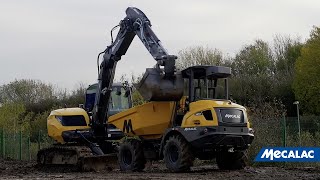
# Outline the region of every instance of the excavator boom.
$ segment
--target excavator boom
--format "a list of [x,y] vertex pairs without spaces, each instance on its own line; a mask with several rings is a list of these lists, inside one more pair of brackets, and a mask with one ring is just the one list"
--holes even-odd
[[[106,137],[106,121],[108,118],[108,112],[110,95],[110,91],[113,81],[117,63],[127,51],[135,36],[137,35],[151,55],[157,62],[157,68],[152,70],[158,74],[155,79],[166,79],[170,83],[163,83],[167,87],[175,86],[171,83],[176,81],[175,70],[175,59],[178,58],[174,55],[169,55],[161,44],[161,42],[152,30],[150,21],[142,11],[133,7],[129,7],[126,11],[126,17],[122,20],[121,20],[119,25],[120,29],[115,39],[110,46],[105,49],[102,63],[101,61],[98,80],[98,87],[96,95],[95,107],[93,110],[92,126],[96,136],[101,137]],[[180,88],[179,92],[175,93],[178,100],[182,95],[182,88]],[[164,66],[163,73],[160,66]],[[171,95],[167,96],[172,100]],[[162,72],[164,77],[160,77]]]

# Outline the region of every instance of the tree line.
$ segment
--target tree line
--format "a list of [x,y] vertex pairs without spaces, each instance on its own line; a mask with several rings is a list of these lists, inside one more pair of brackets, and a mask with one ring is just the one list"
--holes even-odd
[[46,120],[51,111],[51,110],[66,107],[77,107],[79,104],[84,103],[85,96],[84,95],[87,87],[81,83],[75,90],[69,92],[65,89],[61,89],[50,84],[38,80],[26,79],[21,79],[19,80],[15,80],[7,84],[0,86],[0,128],[3,128],[7,131],[16,133],[20,130],[25,133],[29,133],[32,141],[37,141],[39,129],[46,132]]
[[270,104],[281,110],[282,114],[290,116],[296,116],[296,110],[293,102],[297,100],[300,101],[301,112],[306,115],[320,115],[320,27],[313,27],[310,33],[310,37],[303,43],[299,38],[293,38],[286,36],[276,35],[271,45],[264,41],[259,39],[250,44],[244,45],[237,54],[233,57],[224,54],[219,50],[201,46],[193,47],[182,50],[179,53],[180,57],[178,61],[178,65],[181,69],[195,65],[217,65],[228,66],[232,68],[232,76],[230,80],[230,91],[234,100],[239,103],[252,109],[260,109],[266,104]]

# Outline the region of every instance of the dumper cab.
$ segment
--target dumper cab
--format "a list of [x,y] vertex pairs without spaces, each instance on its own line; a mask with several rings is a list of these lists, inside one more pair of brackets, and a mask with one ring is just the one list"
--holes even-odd
[[[231,75],[231,68],[220,66],[193,66],[182,71],[182,75],[187,86],[187,97],[185,101],[184,112],[182,118],[178,113],[176,124],[177,126],[181,127],[180,131],[187,140],[187,141],[191,143],[193,148],[200,151],[213,148],[215,149],[230,148],[238,149],[240,150],[248,148],[252,142],[253,138],[253,131],[250,127],[245,107],[232,102],[229,98],[228,87],[228,79]],[[182,119],[180,124],[179,118]]]

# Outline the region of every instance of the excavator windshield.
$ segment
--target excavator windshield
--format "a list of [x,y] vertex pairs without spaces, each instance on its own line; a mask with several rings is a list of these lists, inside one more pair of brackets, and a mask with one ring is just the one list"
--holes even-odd
[[110,101],[109,106],[109,112],[114,113],[122,111],[130,108],[130,103],[129,96],[126,96],[126,92],[124,88],[121,86],[113,86],[112,89]]
[[[109,115],[113,115],[124,110],[131,108],[131,93],[130,91],[128,92],[121,83],[113,83],[111,91],[111,95],[109,103],[109,109],[108,113]],[[94,84],[90,86],[89,86],[86,92],[86,97],[85,108],[89,113],[93,110],[95,99],[96,93],[98,86],[98,84]]]

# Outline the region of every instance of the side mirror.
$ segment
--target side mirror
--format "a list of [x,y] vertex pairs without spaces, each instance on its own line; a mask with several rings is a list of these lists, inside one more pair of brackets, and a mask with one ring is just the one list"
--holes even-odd
[[233,103],[234,100],[232,94],[229,95],[229,101],[230,99]]

